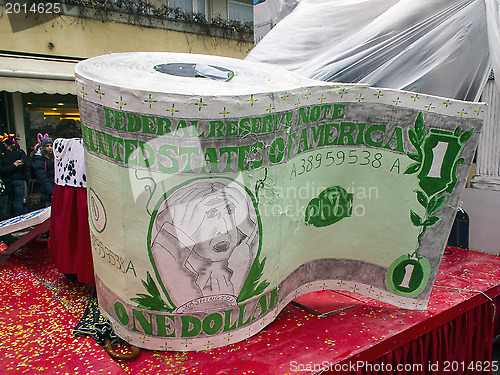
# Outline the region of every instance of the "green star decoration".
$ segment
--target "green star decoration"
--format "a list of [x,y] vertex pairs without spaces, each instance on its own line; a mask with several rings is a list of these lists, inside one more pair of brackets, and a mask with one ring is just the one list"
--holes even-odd
[[83,98],[85,99],[85,96],[88,95],[85,91],[84,85],[81,86],[81,91],[80,91],[81,93]]
[[171,108],[166,110],[166,111],[171,113],[172,116],[174,116],[174,113],[181,111],[176,109],[175,108],[175,103],[174,105],[173,103]]
[[253,106],[258,100],[259,99],[255,99],[253,96],[253,94],[251,94],[250,99],[246,100],[249,102],[250,102],[251,106]]
[[120,106],[120,109],[124,108],[122,107],[128,104],[126,103],[125,103],[122,97],[123,96],[120,96],[120,100],[115,102],[117,104]]
[[[151,109],[152,108],[152,104],[158,102],[155,100],[153,100],[151,94],[149,94],[149,98],[145,100],[143,100],[144,103],[149,104],[149,108]],[[142,94],[145,95],[145,93]]]
[[203,99],[201,98],[200,98],[198,103],[195,103],[196,106],[198,106],[198,110],[201,111],[202,107],[206,106],[208,105],[203,103]]
[[478,116],[485,111],[481,109],[483,108],[482,107],[478,107],[480,108],[476,111],[476,113]]
[[267,110],[265,111],[270,112],[274,110],[274,107],[272,107],[271,103],[268,108],[265,109]]
[[362,94],[360,94],[357,99],[358,102],[360,102],[365,99],[364,98],[362,95]]
[[321,102],[319,103],[323,103],[324,99],[325,101],[326,99],[323,94],[320,99],[319,97],[318,100]]
[[420,98],[419,94],[414,94],[416,95],[412,95],[411,97],[413,100],[415,102],[420,99]]
[[99,94],[99,99],[102,99],[102,95],[103,96],[105,95],[104,91],[103,93],[99,84],[98,87],[96,90],[93,91],[95,91],[98,96]]
[[207,349],[208,350],[212,348],[213,344],[211,341],[210,343],[210,339],[205,345]]
[[457,112],[461,117],[468,114],[465,110],[466,109],[463,109],[459,112]]
[[449,101],[451,100],[447,100],[444,102],[442,103],[444,104],[446,108],[451,105],[453,104]]
[[395,101],[394,99],[393,103],[395,103],[395,105],[397,105],[401,103],[401,101],[399,97],[397,97]]
[[431,105],[433,104],[431,103],[428,104],[428,105],[424,107],[427,111],[430,111],[436,107]]
[[226,107],[224,107],[223,111],[218,114],[222,114],[225,118],[226,116],[227,115],[231,113],[232,112],[228,112],[226,109]]
[[378,98],[376,99],[380,99],[380,98],[385,95],[383,95],[381,90],[379,90],[376,94],[372,94]]

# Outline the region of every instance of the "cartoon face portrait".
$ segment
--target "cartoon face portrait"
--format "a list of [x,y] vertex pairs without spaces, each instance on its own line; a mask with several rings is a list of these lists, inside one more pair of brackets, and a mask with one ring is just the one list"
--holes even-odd
[[201,192],[201,197],[195,197],[197,202],[193,209],[192,222],[194,231],[190,236],[197,244],[193,250],[201,257],[215,261],[220,261],[229,258],[234,250],[242,233],[238,231],[238,224],[235,217],[237,200],[234,193],[226,192],[216,185],[214,185],[206,190]]
[[[192,181],[176,190],[161,203],[151,229],[151,251],[158,273],[171,301],[179,307],[208,296],[224,295],[232,298],[225,298],[223,304],[236,300],[258,251],[259,231],[256,211],[249,193],[235,181],[224,178],[211,178]],[[211,299],[210,308],[215,308],[213,301],[218,301],[215,305],[222,303],[220,299]],[[203,309],[198,301],[196,309]]]

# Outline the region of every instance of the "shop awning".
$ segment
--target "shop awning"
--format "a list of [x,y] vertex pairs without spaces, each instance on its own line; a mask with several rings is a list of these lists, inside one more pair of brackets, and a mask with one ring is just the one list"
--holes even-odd
[[76,95],[76,89],[74,71],[75,66],[77,62],[65,60],[40,58],[30,58],[22,56],[12,56],[0,55],[0,91],[30,93],[65,94],[71,94]]

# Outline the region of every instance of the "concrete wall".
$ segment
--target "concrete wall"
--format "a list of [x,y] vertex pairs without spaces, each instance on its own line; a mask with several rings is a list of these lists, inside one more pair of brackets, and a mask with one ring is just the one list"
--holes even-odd
[[463,203],[462,208],[466,211],[469,217],[469,249],[480,252],[484,252],[496,255],[500,255],[500,191],[495,191],[471,188],[466,188],[462,199]]

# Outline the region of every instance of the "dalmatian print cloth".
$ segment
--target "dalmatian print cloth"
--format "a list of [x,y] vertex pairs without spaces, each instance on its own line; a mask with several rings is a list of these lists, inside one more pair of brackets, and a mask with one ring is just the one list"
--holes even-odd
[[55,162],[55,183],[61,186],[86,187],[86,174],[84,158],[83,140],[80,138],[64,139],[66,138],[59,138],[54,141],[53,147]]

